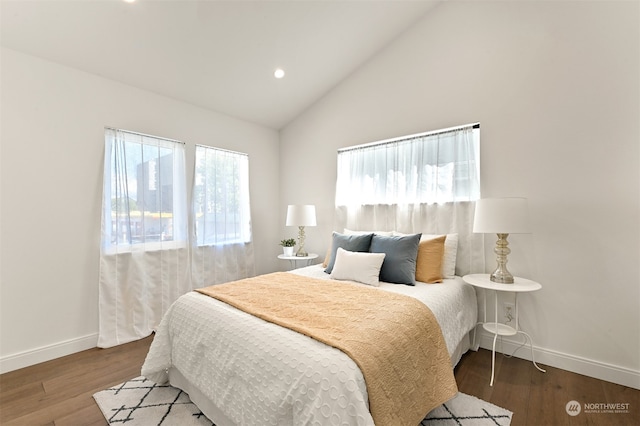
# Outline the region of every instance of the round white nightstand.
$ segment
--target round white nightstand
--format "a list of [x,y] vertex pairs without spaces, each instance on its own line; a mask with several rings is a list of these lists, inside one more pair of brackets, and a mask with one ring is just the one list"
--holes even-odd
[[308,253],[308,255],[306,256],[285,256],[284,254],[278,255],[278,259],[285,260],[289,260],[291,265],[292,270],[293,269],[297,268],[297,262],[300,261],[306,261],[306,266],[310,265],[313,260],[317,258],[318,258],[318,254],[312,253]]
[[[537,291],[542,288],[541,284],[524,278],[514,277],[514,284],[504,284],[492,282],[489,277],[489,274],[471,274],[463,276],[463,280],[469,284],[485,290],[493,290],[495,297],[495,313],[493,322],[487,322],[486,296],[484,299],[484,321],[480,323],[483,328],[494,335],[492,351],[492,369],[490,386],[493,385],[495,370],[495,353],[496,341],[498,336],[512,336],[518,334],[525,336],[525,345],[528,340],[531,350],[531,357],[534,365],[540,372],[546,372],[537,365],[534,358],[533,343],[531,336],[519,328],[518,315],[518,293]],[[498,292],[513,292],[515,295],[515,318],[514,327],[498,322]],[[475,332],[474,334],[474,347],[475,345]]]

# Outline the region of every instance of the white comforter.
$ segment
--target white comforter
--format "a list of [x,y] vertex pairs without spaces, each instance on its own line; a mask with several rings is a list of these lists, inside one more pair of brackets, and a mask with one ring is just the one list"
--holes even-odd
[[[209,401],[198,406],[217,424],[260,425],[372,425],[373,421],[369,412],[366,385],[358,366],[344,353],[306,336],[249,315],[213,298],[194,292],[182,296],[172,305],[159,326],[151,348],[142,369],[142,375],[158,383],[166,383],[172,369],[189,382],[189,387]],[[382,283],[380,288],[418,298],[432,310],[442,329],[449,353],[453,355],[460,342],[476,324],[477,308],[475,290],[458,278],[439,284],[418,284],[414,287]],[[318,265],[292,271],[292,273],[320,278],[329,278]]]

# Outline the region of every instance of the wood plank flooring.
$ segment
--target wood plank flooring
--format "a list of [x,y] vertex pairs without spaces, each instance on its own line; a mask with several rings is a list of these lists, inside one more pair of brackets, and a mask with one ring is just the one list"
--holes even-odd
[[[467,352],[456,368],[455,375],[460,391],[477,397],[514,412],[511,425],[515,426],[522,425],[542,426],[547,425],[562,425],[633,426],[640,425],[640,390],[634,389],[555,368],[541,365],[546,373],[539,372],[530,361],[517,358],[508,358],[500,354],[496,354],[496,377],[493,386],[489,386],[491,370],[491,352],[482,349],[477,352]],[[569,401],[577,401],[581,404],[608,404],[618,403],[629,404],[628,413],[588,413],[582,412],[576,416],[567,415],[566,406]]]
[[106,425],[107,423],[92,396],[96,392],[123,382],[140,375],[140,370],[153,337],[149,337],[139,341],[107,349],[96,348],[29,367],[0,375],[0,425],[5,426],[20,425],[28,426],[51,425]]
[[[546,366],[547,373],[541,373],[528,361],[516,358],[508,358],[498,355],[496,359],[496,379],[493,387],[489,386],[491,362],[491,352],[482,350],[467,353],[456,368],[455,374],[460,391],[485,400],[514,412],[512,425],[568,425],[628,426],[640,424],[640,391]],[[140,369],[152,340],[148,338],[110,349],[93,349],[19,370],[0,375],[0,425],[7,426],[69,425],[76,426],[107,424],[92,396],[96,392],[140,375]],[[573,399],[581,403],[620,403],[629,404],[629,413],[581,413],[574,417],[568,415],[565,409],[566,404]]]

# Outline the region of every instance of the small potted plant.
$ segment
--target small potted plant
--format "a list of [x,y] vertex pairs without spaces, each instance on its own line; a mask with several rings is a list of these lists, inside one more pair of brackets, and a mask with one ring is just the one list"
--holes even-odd
[[296,244],[296,243],[295,239],[291,238],[287,238],[289,239],[285,239],[281,240],[280,244],[283,248],[284,255],[287,256],[293,256],[293,250]]

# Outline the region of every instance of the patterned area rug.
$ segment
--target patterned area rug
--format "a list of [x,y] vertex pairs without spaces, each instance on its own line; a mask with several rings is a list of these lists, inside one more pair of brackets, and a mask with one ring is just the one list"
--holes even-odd
[[197,407],[189,398],[187,394],[179,389],[168,385],[158,385],[141,376],[114,387],[98,392],[93,396],[109,424],[125,424],[131,426],[172,425],[209,425],[213,424]]
[[491,425],[496,426],[506,426],[510,425],[513,413],[507,410],[489,403],[473,396],[462,393],[458,393],[456,397],[430,412],[421,423],[421,425],[428,426],[442,425],[475,426]]
[[[169,385],[158,385],[142,377],[138,377],[117,386],[98,392],[93,396],[109,424],[126,424],[130,426],[171,425],[205,425],[209,426],[214,425],[190,400],[187,394],[180,390]],[[459,393],[458,396],[432,411],[420,424],[424,426],[434,425],[442,426],[454,425],[459,426],[475,426],[490,425],[509,426],[513,413],[469,395]]]

